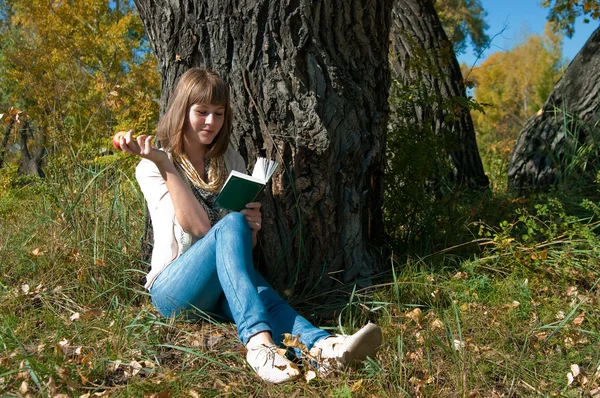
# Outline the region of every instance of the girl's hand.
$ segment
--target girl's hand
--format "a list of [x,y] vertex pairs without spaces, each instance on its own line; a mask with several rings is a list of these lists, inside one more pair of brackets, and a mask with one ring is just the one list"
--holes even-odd
[[126,153],[136,155],[146,159],[148,159],[158,164],[168,158],[167,154],[163,151],[160,151],[153,143],[154,136],[142,135],[138,136],[135,140],[133,137],[133,130],[130,130],[119,138],[120,142],[119,143],[122,151]]
[[253,246],[257,245],[256,244],[256,238],[258,231],[260,231],[262,224],[262,215],[260,211],[261,206],[261,202],[252,202],[247,204],[245,209],[241,210],[241,212],[245,217],[252,232]]

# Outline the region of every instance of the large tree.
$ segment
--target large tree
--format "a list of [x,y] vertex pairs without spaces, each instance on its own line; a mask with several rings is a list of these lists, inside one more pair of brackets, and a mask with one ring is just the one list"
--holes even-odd
[[[600,142],[600,64],[600,27],[591,36],[570,64],[550,95],[539,113],[527,121],[520,133],[511,157],[508,169],[508,181],[510,186],[519,190],[544,188],[557,183],[568,176],[566,172],[580,176],[593,163],[597,162],[597,148]],[[585,148],[594,150],[587,154]]]
[[[457,184],[474,188],[488,186],[488,179],[484,172],[478,150],[465,87],[460,68],[451,42],[446,35],[436,11],[432,0],[396,0],[393,8],[392,25],[392,61],[394,76],[399,82],[399,91],[408,92],[410,98],[416,98],[409,107],[405,107],[403,117],[406,124],[417,126],[415,132],[420,128],[428,128],[443,141],[445,152],[450,161],[451,171],[450,176]],[[432,153],[431,162],[445,161]]]
[[379,263],[369,246],[382,235],[382,185],[388,105],[387,101],[390,82],[388,62],[389,35],[392,1],[333,0],[324,2],[280,0],[262,0],[243,2],[228,0],[134,0],[159,63],[163,78],[161,102],[164,108],[177,77],[191,66],[203,66],[217,71],[230,83],[235,120],[234,145],[252,166],[257,155],[262,154],[281,162],[281,170],[262,199],[264,220],[261,248],[271,279],[277,287],[331,285],[333,280],[353,280],[360,276],[370,276]]

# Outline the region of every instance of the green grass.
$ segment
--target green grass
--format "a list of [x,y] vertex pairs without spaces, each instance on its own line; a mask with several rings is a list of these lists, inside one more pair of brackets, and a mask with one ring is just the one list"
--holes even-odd
[[[301,380],[282,386],[268,386],[259,381],[244,360],[245,354],[232,325],[207,321],[191,322],[159,318],[141,284],[148,265],[140,262],[139,241],[143,227],[143,200],[132,178],[134,163],[124,156],[114,155],[95,161],[83,161],[73,154],[52,159],[46,180],[24,180],[11,169],[3,171],[0,183],[0,396],[93,396],[98,392],[113,397],[143,397],[162,392],[171,396],[319,396],[342,397],[405,396],[451,397],[528,396],[591,396],[600,386],[600,318],[599,314],[600,240],[597,233],[599,196],[597,186],[538,194],[524,200],[506,192],[501,170],[490,172],[495,182],[489,192],[473,194],[455,193],[424,219],[422,233],[412,235],[413,241],[399,242],[397,252],[386,260],[388,268],[367,290],[349,287],[347,295],[338,292],[332,305],[322,306],[324,294],[292,298],[304,315],[336,332],[351,333],[370,320],[382,325],[385,341],[377,357],[330,379]],[[581,373],[568,385],[572,365],[578,365]],[[503,163],[484,159],[487,168]],[[491,157],[499,155],[492,149],[481,152]]]

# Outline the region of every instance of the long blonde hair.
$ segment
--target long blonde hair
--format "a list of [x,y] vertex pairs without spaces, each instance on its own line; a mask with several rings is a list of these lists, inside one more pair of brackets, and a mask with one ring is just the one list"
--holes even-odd
[[183,128],[188,116],[189,108],[195,104],[205,104],[216,105],[225,107],[223,126],[205,156],[212,158],[223,155],[227,148],[232,130],[232,113],[228,86],[218,74],[202,68],[194,67],[185,72],[179,79],[177,84],[171,95],[167,109],[157,126],[157,138],[166,150],[183,156]]
[[[222,78],[214,72],[202,68],[194,67],[185,72],[179,79],[176,86],[171,95],[167,109],[165,113],[160,120],[157,127],[157,138],[165,150],[173,154],[176,160],[184,166],[185,173],[189,180],[201,188],[211,191],[219,190],[227,173],[223,156],[229,144],[229,140],[232,132],[232,113],[228,86]],[[207,104],[225,107],[223,125],[215,139],[208,148],[205,156],[214,160],[211,164],[208,184],[197,178],[197,173],[189,169],[189,161],[184,151],[183,129],[188,117],[189,109],[193,104]]]

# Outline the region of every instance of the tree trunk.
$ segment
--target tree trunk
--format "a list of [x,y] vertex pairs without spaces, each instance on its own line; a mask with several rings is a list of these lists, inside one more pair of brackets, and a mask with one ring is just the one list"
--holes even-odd
[[42,129],[38,130],[36,148],[32,153],[29,148],[29,137],[33,135],[31,131],[31,125],[26,121],[24,121],[19,131],[20,135],[20,142],[19,142],[21,153],[21,158],[18,170],[18,174],[29,175],[35,175],[44,178],[45,174],[42,169],[42,160],[45,153],[44,145],[46,140],[46,135]]
[[[591,36],[570,64],[538,114],[529,119],[520,132],[509,163],[508,172],[508,183],[511,188],[519,190],[542,189],[558,183],[563,180],[574,180],[580,177],[596,177],[585,172],[591,170],[590,164],[598,165],[597,147],[600,141],[600,27]],[[585,146],[591,150],[586,153]]]
[[[442,26],[432,0],[396,0],[393,7],[392,24],[392,61],[393,75],[406,90],[425,97],[413,102],[412,109],[408,110],[408,114],[402,116],[407,124],[430,128],[442,141],[452,168],[451,179],[458,184],[473,188],[488,187],[489,181],[484,172],[478,150],[463,79],[453,47]],[[433,163],[440,159],[431,159]]]
[[225,0],[175,2],[164,0],[135,0],[162,72],[163,81],[161,102],[163,107],[178,76],[192,66],[202,66],[215,70],[230,83],[235,122],[234,145],[252,166],[259,153],[278,160],[281,169],[262,198],[264,224],[260,243],[270,279],[277,288],[296,287],[324,288],[339,280],[348,281],[371,275],[381,264],[369,247],[382,236],[382,188],[389,89],[388,44],[392,1],[337,0],[318,2],[303,0],[261,0],[244,2]]
[[2,169],[4,165],[6,153],[9,141],[10,135],[14,126],[14,119],[11,118],[5,128],[4,133],[2,140],[2,142],[0,145],[0,169]]

